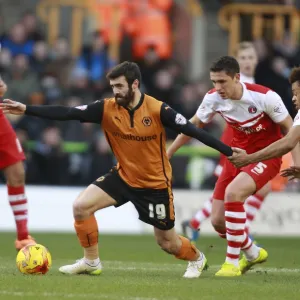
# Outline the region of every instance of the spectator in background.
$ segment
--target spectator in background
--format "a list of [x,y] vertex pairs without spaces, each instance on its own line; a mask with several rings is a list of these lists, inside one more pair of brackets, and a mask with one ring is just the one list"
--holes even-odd
[[10,70],[12,63],[12,57],[10,51],[7,49],[2,49],[4,50],[0,51],[0,72],[1,76],[7,77],[10,71]]
[[281,56],[286,58],[288,63],[289,67],[292,68],[295,66],[299,66],[300,64],[300,49],[296,42],[294,42],[292,38],[290,33],[286,32],[283,37],[283,39],[274,43],[274,51],[276,55]]
[[51,62],[47,68],[47,74],[52,76],[56,78],[58,82],[63,88],[67,88],[69,83],[69,78],[72,70],[74,66],[74,60],[71,55],[69,43],[67,39],[63,37],[59,37],[55,42],[53,47],[50,51],[50,58]]
[[91,146],[89,153],[88,152],[87,162],[86,166],[90,166],[88,168],[89,171],[87,175],[88,175],[88,182],[91,182],[91,180],[94,180],[99,177],[99,171],[102,175],[102,172],[108,172],[114,164],[115,163],[116,163],[114,158],[111,154],[111,150],[109,145],[106,140],[106,139],[104,135],[105,134],[99,133],[94,140],[94,141]]
[[133,48],[133,56],[137,59],[141,59],[145,54],[149,46],[154,46],[160,58],[165,59],[169,59],[172,53],[171,32],[171,26],[168,14],[172,6],[173,0],[146,0],[142,1],[130,1],[130,9],[134,23],[134,29],[132,30]]
[[104,39],[102,36],[101,32],[97,31],[93,33],[91,45],[89,45],[84,47],[80,56],[77,61],[76,69],[84,71],[88,73],[89,78],[91,82],[106,81],[105,75],[108,70],[115,64],[109,57],[107,43],[106,45]]
[[50,62],[49,54],[48,50],[48,46],[44,41],[40,41],[35,43],[33,51],[33,55],[31,59],[31,67],[34,72],[37,73],[38,76],[42,77],[45,73]]
[[6,48],[9,49],[13,56],[20,55],[18,54],[23,54],[29,56],[33,54],[34,41],[29,39],[28,38],[24,27],[21,23],[17,23],[12,27],[10,31],[9,36],[4,36],[1,42],[2,46],[2,48]]
[[270,88],[280,95],[291,116],[294,117],[295,115],[295,110],[290,100],[292,96],[288,80],[290,69],[287,61],[285,57],[281,56],[274,50],[273,46],[265,41],[261,40],[256,40],[254,44],[258,54],[259,62],[256,69],[255,74],[255,82],[262,85],[266,86]]
[[57,78],[50,74],[45,74],[41,79],[41,85],[42,91],[45,96],[46,100],[45,102],[48,104],[52,104],[52,105],[56,104],[60,104],[65,96],[66,91],[63,90]]
[[35,92],[40,92],[40,86],[37,75],[30,69],[29,59],[26,55],[20,54],[14,58],[13,62],[12,67],[5,80],[9,88],[5,96],[12,99],[19,99],[17,100],[24,103],[28,103],[29,96]]
[[[63,126],[62,133],[63,131],[63,137],[65,141],[87,142],[89,142],[94,139],[95,128],[94,124],[90,123],[85,123],[81,124],[80,122],[76,121],[69,121],[67,126]],[[81,98],[74,96],[69,98],[68,98],[66,103],[68,107],[73,107],[80,106],[84,104],[87,104],[87,102]],[[64,124],[66,123],[61,123]]]
[[63,152],[62,145],[62,140],[60,130],[56,127],[49,127],[43,132],[41,140],[37,143],[32,153],[32,158],[36,164],[35,166],[37,178],[35,178],[35,182],[42,184],[59,185],[68,183],[68,156]]
[[93,92],[90,87],[88,74],[86,70],[82,69],[75,69],[71,75],[70,81],[70,85],[68,91],[69,96],[72,97],[78,97],[85,100],[83,101],[86,103],[90,102],[94,99]]
[[143,81],[142,81],[145,86],[146,90],[151,91],[150,93],[155,89],[155,85],[154,81],[155,75],[161,68],[162,66],[162,62],[158,55],[158,54],[154,46],[150,45],[147,49],[142,60],[140,60],[139,64],[141,72],[143,79]]
[[[27,133],[27,137],[31,140],[38,140],[42,138],[42,133],[46,128],[54,125],[54,122],[50,120],[45,119],[43,120],[39,118],[31,118],[25,115],[19,119],[15,121],[14,120],[15,126],[17,131],[23,131]],[[34,93],[29,97],[28,102],[28,104],[33,105],[44,105],[45,103],[45,98],[43,94],[39,93]]]
[[38,21],[35,14],[31,12],[26,12],[23,16],[22,21],[21,19],[21,24],[23,24],[25,31],[27,35],[28,40],[31,40],[36,42],[38,41],[42,41],[45,39],[43,34],[38,25]]

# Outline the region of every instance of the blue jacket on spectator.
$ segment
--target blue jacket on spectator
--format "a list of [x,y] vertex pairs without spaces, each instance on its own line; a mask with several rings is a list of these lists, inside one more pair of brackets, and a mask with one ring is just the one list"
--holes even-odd
[[1,46],[10,50],[11,54],[14,56],[21,54],[25,54],[26,55],[31,56],[33,52],[34,42],[35,41],[29,40],[26,41],[22,44],[17,44],[5,37],[4,37],[2,41],[1,42]]
[[114,66],[115,63],[110,59],[106,50],[97,53],[93,52],[91,48],[84,48],[82,54],[78,59],[76,66],[76,68],[81,69],[83,69],[87,71],[89,75],[89,77],[92,81],[96,81],[101,79],[104,77],[107,70]]

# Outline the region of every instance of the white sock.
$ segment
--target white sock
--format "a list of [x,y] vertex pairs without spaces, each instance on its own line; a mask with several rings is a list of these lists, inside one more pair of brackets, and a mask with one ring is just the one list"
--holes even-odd
[[249,236],[245,233],[244,234],[244,241],[242,244],[241,248],[245,255],[247,260],[250,261],[254,260],[258,257],[260,248],[253,243]]
[[244,252],[245,256],[248,261],[252,261],[256,259],[259,255],[259,252],[260,248],[253,243],[252,244],[248,249],[244,250],[241,250]]
[[89,265],[90,266],[94,267],[98,265],[100,263],[100,259],[99,258],[92,260],[85,258],[84,259],[85,263]]
[[204,207],[195,213],[194,219],[196,219],[200,224],[208,218],[210,217],[212,208],[212,198],[206,200],[203,206]]

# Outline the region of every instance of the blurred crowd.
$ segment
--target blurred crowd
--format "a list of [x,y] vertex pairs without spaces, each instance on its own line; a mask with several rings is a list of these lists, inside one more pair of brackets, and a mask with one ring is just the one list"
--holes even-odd
[[[82,51],[78,57],[71,57],[69,40],[64,37],[59,37],[51,47],[47,44],[44,32],[40,30],[38,19],[33,13],[26,13],[19,22],[1,35],[0,74],[8,86],[8,91],[5,97],[32,105],[59,105],[76,106],[89,103],[99,99],[111,96],[111,90],[105,77],[106,71],[119,62],[109,58],[107,45],[104,32],[96,31],[91,33],[87,45],[82,46]],[[114,162],[109,147],[99,126],[91,124],[81,124],[77,121],[63,122],[57,122],[24,116],[8,116],[27,154],[26,166],[27,170],[27,182],[41,184],[86,184],[92,181],[100,174],[107,172]],[[180,65],[170,57],[160,54],[156,45],[149,44],[141,57],[132,58],[140,64],[143,77],[142,90],[168,103],[189,118],[193,115],[201,99],[209,88],[209,82],[201,80],[190,83],[182,74]],[[174,138],[176,133],[168,131],[168,138]],[[87,144],[81,145],[74,146],[74,142]]]
[[[8,86],[8,91],[5,97],[32,105],[59,105],[76,106],[89,103],[95,100],[111,96],[111,90],[105,77],[106,71],[119,62],[110,58],[105,34],[98,30],[90,34],[88,43],[82,47],[79,57],[72,57],[68,39],[62,36],[58,38],[51,46],[47,44],[45,35],[35,14],[29,12],[24,14],[20,21],[10,28],[9,32],[3,32],[0,38],[1,45],[0,60],[0,74]],[[43,119],[29,117],[9,116],[11,122],[14,127],[27,155],[26,167],[27,171],[27,182],[36,184],[75,185],[86,185],[102,174],[108,171],[115,162],[104,136],[99,126],[91,124],[82,124],[76,121],[62,122],[55,122]],[[122,57],[122,59],[133,59],[139,63],[142,73],[142,90],[167,103],[188,118],[194,114],[206,92],[212,87],[207,77],[191,81],[183,75],[182,66],[169,55],[161,55],[157,45],[149,43],[138,57]],[[293,43],[287,33],[283,40],[274,44],[262,40],[254,41],[258,54],[259,62],[255,76],[256,82],[267,86],[278,92],[286,104],[293,117],[295,113],[290,101],[291,95],[288,80],[289,73],[292,67],[300,64],[299,47]],[[223,124],[217,120],[208,126],[207,130],[219,138],[221,134]],[[177,135],[173,132],[167,130],[168,138],[172,139]]]

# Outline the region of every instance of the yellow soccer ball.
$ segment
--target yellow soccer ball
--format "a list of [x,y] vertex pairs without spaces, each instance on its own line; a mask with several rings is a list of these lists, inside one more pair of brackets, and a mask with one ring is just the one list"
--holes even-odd
[[16,260],[17,267],[21,273],[26,274],[46,274],[49,270],[52,264],[51,255],[47,248],[40,244],[32,244],[24,247],[18,252]]

